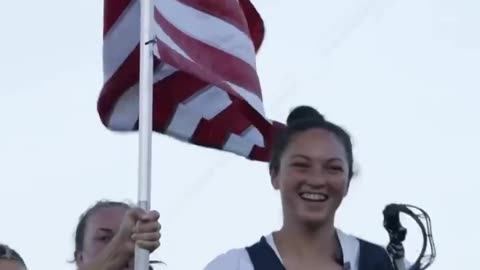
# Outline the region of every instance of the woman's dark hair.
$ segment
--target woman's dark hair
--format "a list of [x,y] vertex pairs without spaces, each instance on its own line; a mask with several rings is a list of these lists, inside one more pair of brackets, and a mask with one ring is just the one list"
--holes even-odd
[[26,265],[24,261],[18,252],[8,246],[9,245],[0,244],[0,260],[7,260],[14,261],[20,264],[26,268]]
[[94,214],[97,210],[107,208],[114,207],[118,207],[129,208],[132,206],[124,202],[103,200],[99,201],[89,208],[80,216],[79,221],[76,228],[75,235],[75,241],[74,262],[76,259],[76,254],[84,249],[84,242],[86,226],[88,222],[89,217]]
[[354,160],[353,155],[352,144],[350,136],[343,128],[333,123],[328,121],[315,109],[309,106],[298,106],[292,110],[287,118],[287,127],[278,132],[273,144],[269,166],[271,171],[276,172],[279,170],[281,157],[293,137],[298,134],[313,128],[321,128],[333,133],[343,145],[345,149],[349,172],[348,173],[348,177],[350,180],[353,176],[353,164]]

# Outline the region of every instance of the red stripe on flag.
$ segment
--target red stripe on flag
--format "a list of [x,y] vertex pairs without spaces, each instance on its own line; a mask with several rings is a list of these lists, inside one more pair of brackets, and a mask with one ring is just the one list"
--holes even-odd
[[175,112],[177,106],[203,88],[207,85],[206,83],[191,77],[192,76],[181,71],[178,71],[154,84],[153,89],[153,130],[160,132],[164,132]]
[[239,3],[245,15],[250,33],[250,36],[254,45],[256,51],[258,51],[263,41],[265,34],[265,28],[264,23],[262,18],[252,3],[248,0],[239,0]]
[[105,36],[110,30],[130,4],[133,0],[104,0],[104,25],[103,34],[104,38]]
[[265,147],[260,147],[256,145],[255,145],[250,154],[249,157],[251,159],[263,161],[269,161],[271,156],[271,152],[270,151],[274,140],[281,130],[285,129],[286,127],[285,125],[279,122],[273,121],[273,125],[272,123],[268,128],[269,129],[260,130],[263,136],[265,144]]
[[226,142],[229,137],[231,133],[240,134],[244,131],[251,125],[251,121],[242,116],[241,113],[233,102],[232,104],[212,119],[210,120],[203,119],[201,123],[198,127],[192,137],[192,141],[196,143],[207,143],[218,148],[222,148]]
[[180,2],[195,9],[203,12],[220,19],[231,24],[246,34],[249,35],[248,23],[247,22],[242,11],[239,7],[239,3],[235,0],[177,0]]
[[110,115],[117,101],[129,88],[138,83],[139,77],[139,46],[138,44],[121,66],[116,71],[110,79],[104,85],[100,94],[97,105],[97,109],[104,126],[109,122]]
[[[222,78],[215,78],[216,81],[225,80],[242,87],[261,98],[261,90],[258,76],[254,68],[242,60],[230,54],[211,46],[205,44],[187,35],[180,31],[166,20],[156,8],[155,10],[155,20],[165,32],[192,60],[196,62],[197,66],[195,74],[205,76],[212,78],[213,74],[217,74]],[[164,61],[176,67],[180,63],[174,62]],[[160,57],[165,60],[165,54]],[[167,45],[162,42],[163,46]],[[178,68],[182,70],[183,68]]]
[[152,99],[153,97],[152,118],[152,129],[157,132],[163,133],[168,125],[175,112],[175,109],[178,104],[173,100],[173,94],[170,88],[166,88],[163,80],[154,84],[153,88],[153,92]]
[[161,90],[163,94],[166,89],[176,89],[172,92],[171,97],[175,102],[179,103],[184,101],[194,95],[195,93],[208,86],[208,83],[194,77],[192,75],[182,71],[176,71],[176,72],[156,83],[162,85]]
[[161,40],[157,39],[156,44],[160,55],[163,60],[167,63],[174,63],[177,68],[191,74],[199,74],[205,77],[207,79],[204,81],[208,81],[222,89],[231,95],[238,96],[236,97],[243,98],[235,91],[224,81],[217,75],[213,73],[209,70],[202,69],[202,67],[197,64],[192,62],[185,58],[181,55],[164,44]]

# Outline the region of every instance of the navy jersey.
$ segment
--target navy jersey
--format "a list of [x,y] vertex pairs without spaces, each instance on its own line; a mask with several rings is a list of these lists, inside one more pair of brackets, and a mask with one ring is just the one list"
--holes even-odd
[[[272,234],[270,234],[261,238],[257,243],[245,248],[232,249],[216,258],[208,264],[205,270],[286,270],[276,247]],[[337,236],[341,249],[339,253],[338,263],[346,270],[394,270],[393,264],[384,248],[369,242],[346,234],[337,229]]]
[[[338,263],[346,270],[394,270],[393,265],[385,250],[381,247],[363,240],[358,239],[359,247],[358,258],[346,258],[342,255],[338,259]],[[286,270],[279,257],[268,243],[265,237],[262,237],[260,241],[251,246],[246,248],[254,269],[257,270]],[[352,265],[353,260],[357,260],[355,264],[353,264],[356,268],[352,269]]]

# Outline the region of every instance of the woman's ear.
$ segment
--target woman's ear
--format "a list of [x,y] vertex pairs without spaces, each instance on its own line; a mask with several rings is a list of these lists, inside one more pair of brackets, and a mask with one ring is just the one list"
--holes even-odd
[[351,183],[351,179],[347,179],[347,180],[344,191],[343,196],[344,197],[346,197],[348,193],[350,184]]
[[280,186],[279,184],[278,173],[278,169],[272,168],[270,168],[270,173],[271,183],[272,185],[275,190],[279,190]]
[[347,196],[352,179],[356,176],[358,172],[358,168],[354,168],[352,172],[348,177],[346,180],[346,184],[343,197]]
[[83,263],[83,257],[82,252],[78,251],[75,251],[74,254],[75,263],[76,263],[78,267],[78,265]]

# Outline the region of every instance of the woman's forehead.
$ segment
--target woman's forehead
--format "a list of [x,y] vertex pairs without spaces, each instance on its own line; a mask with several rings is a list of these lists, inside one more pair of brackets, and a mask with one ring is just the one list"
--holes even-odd
[[3,270],[24,270],[25,268],[24,266],[17,262],[12,260],[8,260],[0,259],[0,269]]
[[123,207],[115,206],[110,207],[106,207],[100,208],[95,210],[88,219],[87,226],[93,229],[100,228],[98,227],[105,228],[114,228],[120,225],[121,221],[127,210],[127,208]]
[[339,140],[336,135],[329,131],[324,129],[311,129],[306,131],[299,133],[292,137],[286,150],[285,155],[290,157],[299,156],[303,156],[313,158],[317,157],[320,158],[339,158],[343,159],[345,156],[345,148]]

